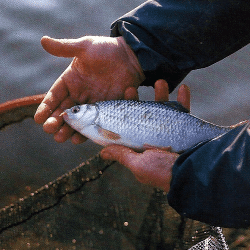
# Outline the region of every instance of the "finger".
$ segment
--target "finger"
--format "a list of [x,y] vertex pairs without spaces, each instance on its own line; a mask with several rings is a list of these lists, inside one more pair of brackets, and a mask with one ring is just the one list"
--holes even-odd
[[[44,123],[53,113],[58,107],[63,100],[67,97],[67,92],[62,85],[61,88],[58,84],[58,86],[55,86],[50,90],[49,91],[40,105],[39,105],[35,114],[34,117],[35,122],[39,124]],[[61,94],[61,96],[58,95]]]
[[69,139],[69,138],[73,135],[74,131],[71,127],[66,124],[64,124],[60,129],[60,130],[55,133],[54,136],[54,140],[59,143],[62,143]]
[[189,87],[186,85],[184,84],[180,86],[178,90],[177,101],[181,103],[182,105],[183,106],[189,110],[190,110],[190,102],[191,96]]
[[57,39],[51,38],[47,36],[45,36],[41,38],[41,43],[44,49],[49,53],[56,56],[61,57],[73,57],[78,55],[78,54],[83,52],[84,50],[85,41],[86,41],[86,45],[90,42],[83,37],[84,38],[74,39]]
[[139,154],[137,153],[131,149],[124,146],[118,145],[113,145],[105,148],[100,152],[101,157],[105,160],[107,160],[116,161],[125,166],[131,169],[133,169],[133,163]]
[[139,97],[137,89],[134,87],[130,87],[126,89],[124,95],[124,99],[129,100],[139,100]]
[[64,110],[73,106],[75,104],[69,97],[65,99],[60,105],[51,115],[44,123],[43,128],[45,132],[50,134],[55,133],[58,131],[63,124],[64,122],[63,118],[61,115],[61,114]]
[[42,102],[38,107],[34,116],[34,121],[39,124],[40,124],[44,123],[53,112],[47,104]]
[[160,79],[155,82],[155,101],[164,102],[169,100],[169,92],[168,83],[164,80]]
[[40,124],[45,122],[59,106],[68,96],[68,90],[67,86],[65,82],[65,75],[69,72],[70,75],[70,71],[69,66],[65,71],[55,82],[46,95],[42,102],[39,106],[35,114],[34,118],[36,123]]
[[71,140],[71,142],[76,145],[79,144],[80,144],[86,141],[87,139],[86,137],[82,135],[77,132],[76,132],[72,135]]
[[57,113],[56,111],[55,115],[56,113],[59,115],[56,117],[49,117],[45,122],[43,125],[43,129],[46,133],[51,134],[53,134],[57,132],[63,124],[63,117],[60,117],[60,112]]

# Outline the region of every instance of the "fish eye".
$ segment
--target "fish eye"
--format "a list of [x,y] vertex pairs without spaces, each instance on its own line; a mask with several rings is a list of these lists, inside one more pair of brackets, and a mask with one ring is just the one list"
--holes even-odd
[[71,108],[71,112],[74,113],[78,113],[80,110],[80,106],[78,105],[79,106],[75,106]]

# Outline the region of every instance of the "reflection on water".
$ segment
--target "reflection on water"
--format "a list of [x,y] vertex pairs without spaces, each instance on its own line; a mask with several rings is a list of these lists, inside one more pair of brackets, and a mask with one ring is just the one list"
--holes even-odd
[[27,9],[31,8],[45,10],[49,10],[59,5],[58,1],[54,0],[45,1],[43,0],[38,0],[34,1],[30,0],[15,0],[8,4],[11,7],[15,6],[21,8],[25,9],[27,12]]
[[[49,0],[12,0],[14,1],[0,1],[1,12],[0,17],[0,53],[1,57],[0,64],[0,102],[28,95],[43,93],[47,91],[52,84],[68,65],[71,59],[56,58],[46,53],[40,45],[40,39],[43,35],[47,35],[58,38],[76,38],[85,35],[109,35],[110,23],[120,16],[143,2],[142,0],[133,1],[93,0]],[[21,194],[27,193],[54,179],[98,151],[101,147],[97,146],[90,142],[75,147],[69,142],[62,144],[55,143],[52,137],[44,133],[41,126],[35,124],[31,119],[20,124],[14,125],[1,131],[0,138],[1,145],[0,149],[1,165],[0,188],[3,194],[8,193],[7,197],[17,197]],[[192,73],[183,81],[191,87],[192,97],[192,112],[198,116],[220,124],[229,125],[240,121],[249,118],[249,98],[250,94],[249,81],[250,77],[249,64],[250,47],[247,46],[235,54],[216,64],[206,69],[201,69]],[[142,95],[147,99],[152,99],[152,89],[141,88]],[[0,198],[0,206],[9,202],[2,194]]]

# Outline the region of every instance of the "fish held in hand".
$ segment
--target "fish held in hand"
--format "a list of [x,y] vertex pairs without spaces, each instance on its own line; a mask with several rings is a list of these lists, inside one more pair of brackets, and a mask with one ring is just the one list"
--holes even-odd
[[201,142],[212,139],[229,131],[231,127],[218,126],[198,118],[188,113],[186,109],[177,102],[166,102],[162,103],[150,101],[115,100],[98,102],[91,104],[78,105],[66,110],[62,115],[66,123],[83,135],[89,138],[98,144],[106,146],[113,144],[118,144],[127,146],[136,149],[144,149],[148,147],[155,147],[164,148],[171,147],[173,152],[182,152]]

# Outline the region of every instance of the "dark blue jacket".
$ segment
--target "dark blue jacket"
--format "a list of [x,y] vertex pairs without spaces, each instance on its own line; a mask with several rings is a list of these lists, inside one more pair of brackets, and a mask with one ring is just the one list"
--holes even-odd
[[[151,85],[158,79],[167,79],[171,92],[191,70],[208,66],[226,57],[246,45],[250,42],[250,1],[242,0],[161,0],[156,1],[150,0],[117,20],[112,25],[111,36],[123,36],[137,56],[146,76],[145,85]],[[250,129],[248,124],[237,128],[220,137],[192,148],[180,156],[173,168],[173,176],[170,191],[168,195],[169,204],[181,214],[187,217],[205,222],[216,226],[231,227],[243,227],[250,226]]]

